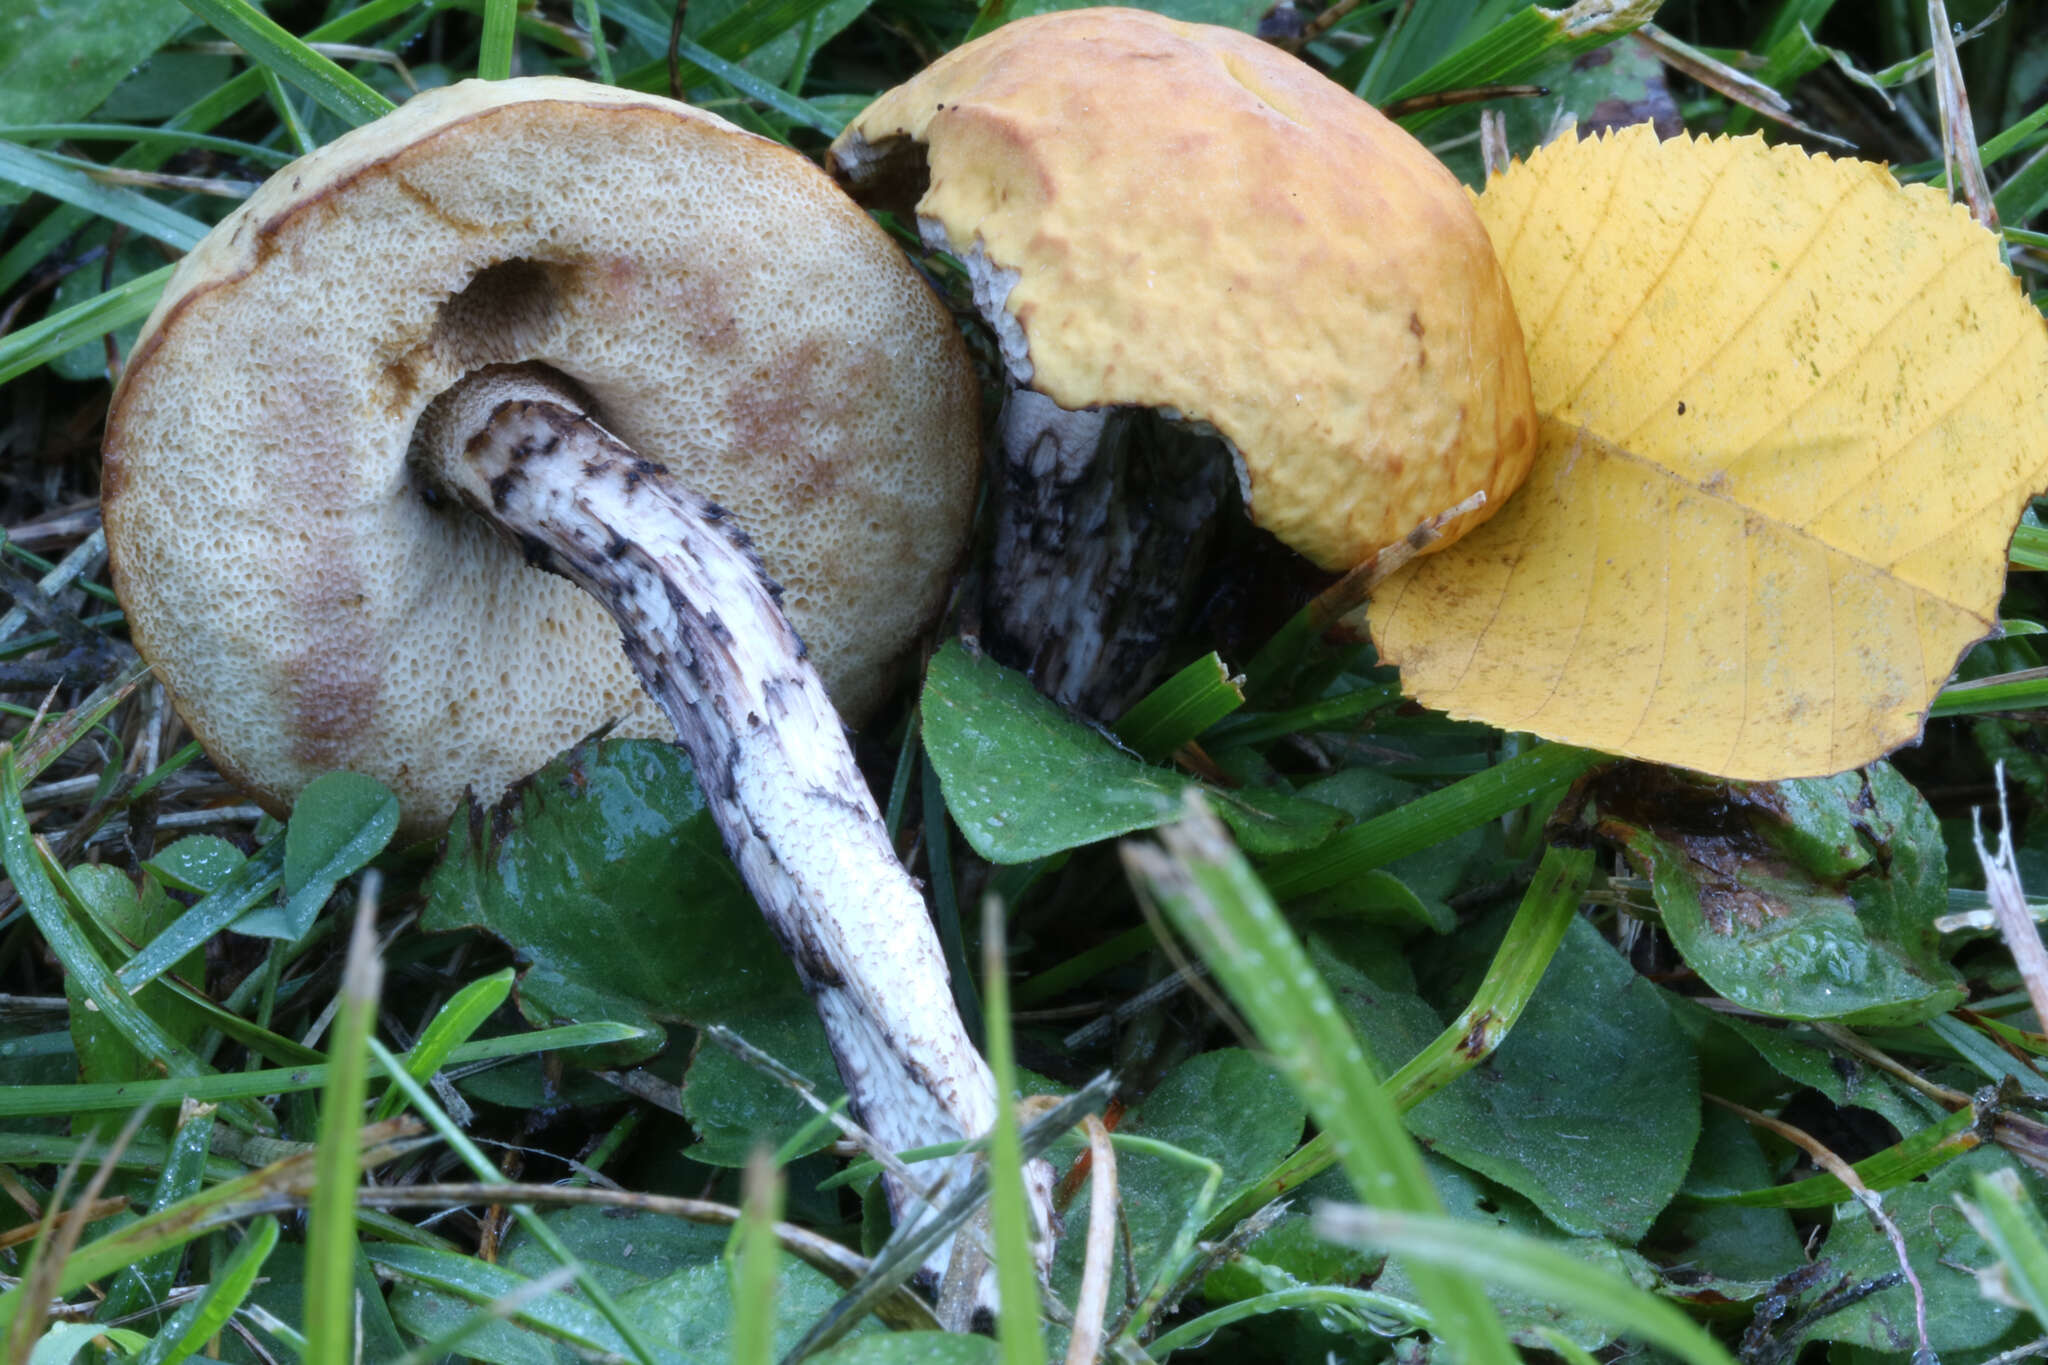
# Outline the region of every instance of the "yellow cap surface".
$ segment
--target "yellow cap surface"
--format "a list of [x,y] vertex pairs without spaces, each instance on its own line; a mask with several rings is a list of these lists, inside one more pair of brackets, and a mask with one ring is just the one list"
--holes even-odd
[[578,381],[607,428],[734,512],[753,537],[837,703],[856,716],[879,700],[890,663],[931,619],[966,536],[977,457],[972,372],[946,312],[884,234],[802,157],[702,112],[664,99],[554,77],[436,89],[279,172],[185,259],[141,336],[107,422],[104,504],[116,579],[137,642],[216,761],[276,809],[321,771],[350,768],[392,785],[414,833],[443,820],[467,785],[488,799],[577,737],[622,716],[630,733],[673,734],[637,685],[606,612],[569,583],[537,571],[461,507],[424,498],[407,456],[415,421],[433,397],[482,365],[537,360]]
[[1526,475],[1536,429],[1519,327],[1494,253],[1464,189],[1423,147],[1364,103],[1295,59],[1243,33],[1109,7],[1052,13],[1014,22],[955,51],[869,107],[834,147],[834,173],[877,200],[921,183],[904,161],[922,143],[930,176],[915,211],[941,226],[951,250],[1017,276],[1004,305],[1028,344],[1029,384],[1068,409],[1120,404],[1162,408],[1214,426],[1240,452],[1254,521],[1327,568],[1345,569],[1481,488],[1488,507],[1454,524],[1449,540],[1487,515]]

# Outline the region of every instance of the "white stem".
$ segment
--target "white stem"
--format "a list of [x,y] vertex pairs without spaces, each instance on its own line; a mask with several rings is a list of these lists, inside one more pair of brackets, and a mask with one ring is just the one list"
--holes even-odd
[[[442,398],[423,429],[426,457],[438,478],[526,550],[529,561],[576,581],[613,612],[643,683],[671,717],[730,854],[816,1002],[856,1115],[884,1146],[895,1151],[980,1136],[993,1124],[993,1079],[958,1018],[943,957],[921,894],[895,857],[885,826],[845,741],[843,727],[748,539],[725,510],[680,485],[589,419],[567,389],[522,370],[487,372]],[[925,1188],[964,1183],[969,1158],[914,1166]],[[916,1193],[892,1178],[885,1185],[898,1223],[922,1216]],[[1049,1172],[1034,1193],[1041,1213],[1049,1207]],[[928,1263],[944,1269],[944,1247]]]

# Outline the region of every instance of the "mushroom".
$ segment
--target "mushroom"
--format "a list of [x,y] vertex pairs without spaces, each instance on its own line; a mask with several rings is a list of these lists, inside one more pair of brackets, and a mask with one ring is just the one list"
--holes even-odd
[[[1148,576],[1148,566],[1182,564],[1223,476],[1202,477],[1195,442],[1226,451],[1252,520],[1327,570],[1348,570],[1479,491],[1484,505],[1444,526],[1443,545],[1484,519],[1528,472],[1536,429],[1520,329],[1492,248],[1463,188],[1414,138],[1300,61],[1243,33],[1124,8],[1053,12],[1013,22],[954,51],[869,106],[833,146],[828,168],[863,201],[915,216],[925,241],[962,261],[1010,375],[983,642],[1034,674],[1042,690],[1094,714],[1111,715],[1143,687],[1142,667],[1186,583]],[[1097,459],[1098,448],[1136,446],[1139,459]]]
[[[487,796],[610,718],[643,735],[673,721],[733,858],[817,1002],[857,1116],[892,1151],[977,1136],[995,1115],[992,1079],[958,1019],[924,900],[897,860],[828,694],[858,717],[885,691],[889,665],[935,617],[965,538],[978,454],[973,378],[947,313],[879,228],[798,154],[678,102],[556,77],[435,89],[279,172],[186,258],[146,326],[108,415],[103,498],[114,572],[135,640],[218,765],[277,812],[320,771],[346,767],[389,784],[414,835],[442,825],[466,786]],[[918,1217],[912,1191],[892,1177],[887,1190],[898,1220]],[[962,1174],[959,1157],[921,1171]]]

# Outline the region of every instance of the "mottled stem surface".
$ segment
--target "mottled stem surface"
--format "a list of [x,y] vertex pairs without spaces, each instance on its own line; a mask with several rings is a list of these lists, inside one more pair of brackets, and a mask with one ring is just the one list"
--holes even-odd
[[1029,673],[1041,692],[1095,719],[1114,720],[1156,682],[1169,642],[1186,627],[1206,545],[1229,478],[1229,455],[1218,438],[1188,431],[1149,411],[1127,408],[1068,411],[1029,389],[1011,389],[999,425],[997,471],[991,494],[996,519],[980,624],[982,643],[994,659]]
[[[432,474],[525,550],[530,562],[572,579],[613,612],[641,681],[672,719],[730,854],[817,1004],[856,1116],[885,1147],[896,1151],[978,1136],[991,1126],[996,1101],[992,1078],[957,1017],[944,960],[922,896],[896,858],[879,812],[846,744],[843,727],[747,537],[726,511],[683,486],[590,420],[573,391],[530,367],[483,372],[436,401],[415,450]],[[967,1157],[913,1166],[922,1186],[957,1188],[968,1174]],[[892,1178],[886,1188],[898,1223],[921,1216],[922,1202]],[[1042,1213],[1050,1192],[1035,1191]]]

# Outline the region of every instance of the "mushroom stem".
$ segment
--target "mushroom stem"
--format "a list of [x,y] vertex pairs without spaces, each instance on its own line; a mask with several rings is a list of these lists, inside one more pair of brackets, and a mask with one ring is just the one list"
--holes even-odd
[[1151,688],[1171,641],[1185,628],[1218,509],[1226,495],[1230,459],[1223,442],[1145,410],[1129,407],[1069,411],[1030,389],[1011,387],[1006,396],[997,436],[1000,452],[990,492],[995,525],[980,628],[983,645],[995,659],[1028,672],[1041,692],[1094,719],[1113,720]]
[[[843,727],[750,542],[727,511],[681,485],[587,417],[580,397],[548,372],[529,366],[480,371],[438,398],[422,422],[414,453],[427,472],[523,549],[530,563],[574,580],[612,612],[641,681],[673,721],[730,854],[817,1005],[855,1114],[885,1148],[896,1151],[979,1136],[993,1124],[996,1098],[990,1073],[957,1017],[944,960],[922,896],[895,856],[876,804],[846,745]],[[915,1167],[926,1190],[963,1181],[971,1158],[959,1157]],[[898,1224],[923,1216],[921,1194],[893,1176],[884,1185]],[[1049,1209],[1050,1174],[1038,1174],[1035,1204]],[[928,1264],[943,1270],[943,1247]]]

